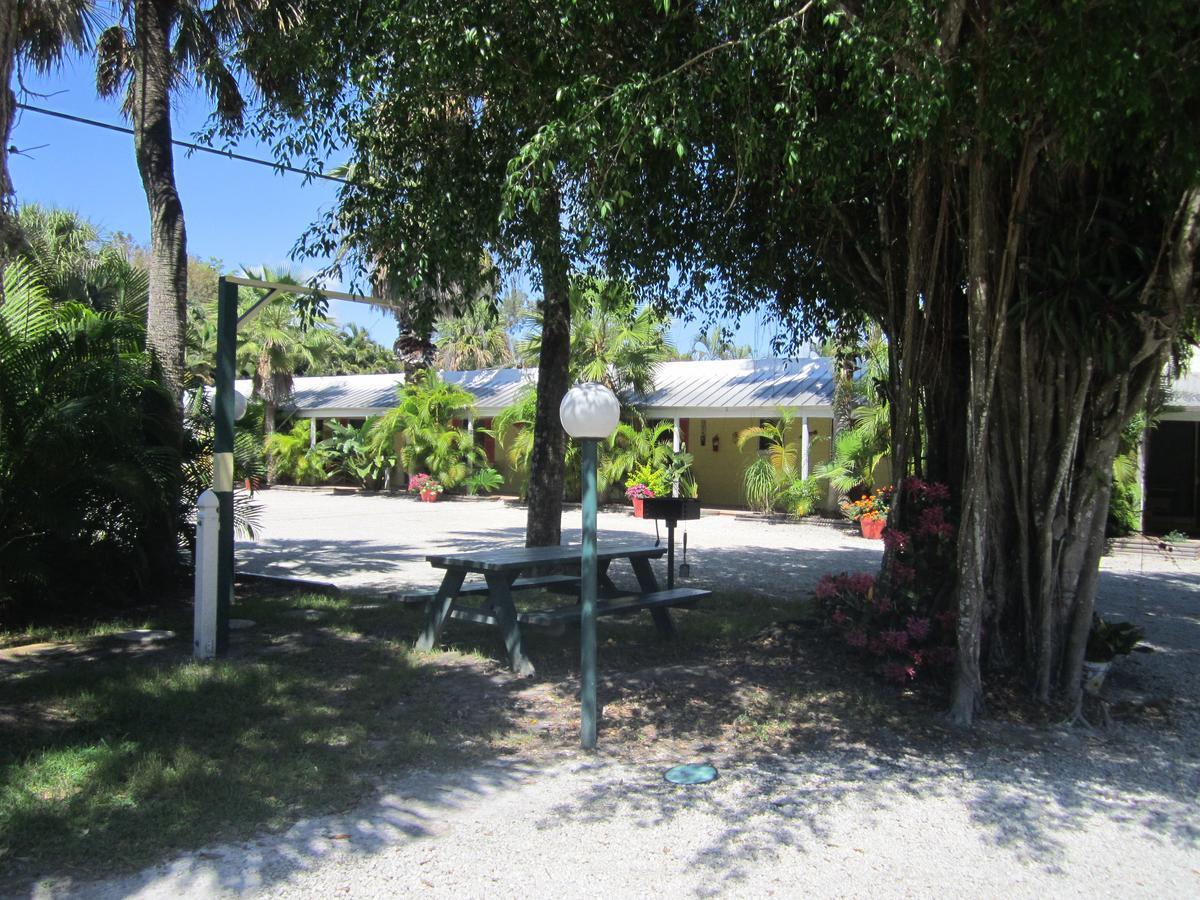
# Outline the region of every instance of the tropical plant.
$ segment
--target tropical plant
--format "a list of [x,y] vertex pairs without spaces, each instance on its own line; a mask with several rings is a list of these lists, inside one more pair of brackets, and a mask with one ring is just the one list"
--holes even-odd
[[437,365],[448,371],[472,370],[512,366],[515,360],[505,322],[501,320],[498,309],[490,296],[483,295],[470,304],[464,312],[459,315],[441,319],[436,326]]
[[693,339],[693,345],[690,358],[697,360],[712,360],[745,359],[750,358],[752,354],[752,348],[745,345],[735,345],[731,339],[728,330],[719,325],[712,325],[709,329],[698,332]]
[[872,489],[875,485],[875,474],[878,466],[891,455],[891,411],[885,392],[888,374],[887,346],[877,331],[859,348],[857,356],[865,360],[865,372],[859,379],[841,377],[841,394],[838,401],[848,403],[851,427],[835,436],[833,459],[816,469],[817,477],[827,479],[830,486],[844,497],[857,488]]
[[642,499],[659,496],[667,496],[670,492],[670,483],[664,470],[644,463],[636,467],[629,475],[625,484],[626,489],[625,494],[630,499]]
[[396,464],[396,455],[393,448],[374,444],[370,439],[370,432],[375,424],[376,418],[368,418],[360,426],[344,425],[332,419],[326,423],[332,434],[320,444],[328,453],[328,462],[332,473],[343,473],[365,489],[376,489],[385,481],[387,474]]
[[54,305],[27,262],[11,260],[3,272],[4,303],[0,305],[0,602],[27,614],[103,596],[107,602],[126,603],[176,572],[178,541],[187,512],[181,497],[181,439],[174,401],[161,383],[152,360],[143,350],[141,325],[110,313],[99,314],[79,303]]
[[469,494],[473,496],[497,491],[504,483],[504,476],[495,469],[489,466],[484,466],[471,474],[464,483]]
[[1144,639],[1144,631],[1130,622],[1109,622],[1096,613],[1088,636],[1085,657],[1089,662],[1111,662],[1116,656],[1130,654],[1139,642]]
[[444,485],[439,482],[436,478],[427,473],[421,473],[413,474],[409,481],[408,492],[418,494],[441,494],[444,490]]
[[636,468],[643,466],[662,471],[672,466],[673,454],[671,438],[673,431],[673,423],[669,421],[647,423],[638,416],[631,421],[620,422],[606,443],[604,457],[598,469],[599,481],[602,486],[626,483]]
[[329,361],[318,357],[309,371],[315,375],[387,373],[395,370],[397,363],[395,353],[372,339],[367,329],[354,323],[347,323],[336,335]]
[[296,420],[288,430],[274,431],[266,436],[266,450],[269,462],[276,478],[289,480],[297,484],[321,484],[329,478],[330,453],[328,449],[319,443],[314,446],[311,442],[311,420]]
[[145,320],[148,285],[147,273],[133,258],[135,248],[128,239],[120,236],[104,238],[93,224],[72,211],[26,204],[19,210],[18,219],[25,243],[24,254],[53,303],[80,302],[99,312],[113,312],[127,318]]
[[[262,400],[264,405],[264,432],[268,439],[275,429],[275,419],[279,407],[291,393],[294,376],[300,371],[336,353],[337,341],[336,334],[326,320],[318,318],[305,327],[296,308],[294,294],[280,293],[270,299],[238,332],[237,360],[239,371],[250,373],[253,381],[253,396]],[[294,275],[286,271],[277,271],[264,267],[244,270],[248,277],[283,284],[299,284]],[[273,480],[273,472],[268,472],[268,479]]]
[[132,123],[136,159],[150,213],[149,301],[146,328],[148,344],[158,356],[169,383],[178,395],[182,391],[186,324],[187,256],[184,214],[173,171],[171,108],[173,92],[190,78],[214,101],[213,116],[219,126],[231,130],[241,128],[245,103],[236,70],[235,59],[265,96],[286,92],[295,71],[253,52],[248,45],[291,27],[296,21],[295,3],[284,0],[121,0],[115,4],[118,21],[103,31],[97,41],[97,89],[104,98],[123,94],[122,110]]
[[417,379],[398,388],[398,405],[378,418],[369,432],[369,445],[374,453],[394,446],[396,436],[401,437],[400,458],[407,473],[428,472],[446,487],[451,489],[463,483],[475,468],[486,464],[486,453],[475,441],[475,435],[454,424],[455,420],[465,419],[474,412],[474,397],[468,392],[443,380],[435,370],[425,370]]
[[59,64],[68,48],[84,51],[88,45],[95,15],[92,0],[7,0],[0,22],[0,269],[15,250],[24,249],[21,228],[14,215],[14,190],[8,166],[8,157],[12,149],[11,133],[16,110],[14,78],[25,64],[43,73]]
[[[668,338],[669,322],[648,306],[639,306],[628,285],[620,282],[576,275],[570,282],[571,321],[569,377],[573,382],[590,381],[606,384],[627,407],[637,395],[646,393],[653,387],[655,365],[673,356],[673,348]],[[519,343],[518,353],[526,364],[533,364],[541,354],[541,309],[530,315],[528,335]]]

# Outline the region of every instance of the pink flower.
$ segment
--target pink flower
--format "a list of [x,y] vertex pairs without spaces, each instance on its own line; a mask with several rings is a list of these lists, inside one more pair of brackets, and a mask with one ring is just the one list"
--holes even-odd
[[834,611],[831,617],[833,624],[840,627],[848,621],[849,621],[849,617],[840,608]]
[[908,635],[915,641],[923,641],[929,636],[931,629],[931,621],[927,618],[920,618],[908,617],[906,620],[906,630]]
[[897,662],[893,662],[885,665],[883,669],[884,674],[887,679],[899,683],[904,683],[915,678],[916,674],[916,669],[912,666]]
[[819,580],[816,586],[815,595],[818,600],[828,600],[835,596],[837,592],[837,586],[833,577],[826,575]]
[[906,631],[900,630],[886,630],[881,633],[881,640],[887,648],[901,653],[907,649],[909,641],[909,635]]
[[925,486],[925,498],[931,502],[943,503],[949,500],[950,492],[948,486],[942,483],[930,483]]
[[860,628],[854,628],[847,632],[845,638],[847,644],[852,647],[860,649],[866,647],[868,641],[866,633]]
[[873,608],[879,612],[884,613],[889,611],[892,607],[892,603],[890,597],[885,594],[879,594],[874,599],[872,603]]
[[905,564],[897,560],[893,562],[891,572],[892,579],[898,585],[906,585],[911,584],[915,581],[916,575],[916,571],[914,567]]
[[894,529],[889,528],[884,530],[883,539],[885,544],[885,548],[890,551],[901,552],[905,552],[909,546],[909,536],[904,532]]
[[857,573],[847,577],[847,587],[852,591],[865,597],[868,596],[875,586],[875,577],[868,573]]
[[884,656],[887,652],[887,646],[880,637],[874,637],[869,639],[867,646],[868,652],[876,656]]

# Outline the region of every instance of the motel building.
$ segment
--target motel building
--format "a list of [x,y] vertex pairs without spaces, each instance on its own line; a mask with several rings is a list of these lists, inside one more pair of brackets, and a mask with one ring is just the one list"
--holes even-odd
[[[694,456],[694,476],[705,507],[745,508],[741,476],[760,450],[756,441],[739,450],[736,438],[741,430],[776,418],[780,409],[788,409],[796,416],[793,430],[800,472],[804,477],[831,459],[833,430],[833,370],[829,357],[794,360],[769,359],[665,362],[656,366],[654,390],[634,402],[646,421],[670,420],[680,445]],[[1200,374],[1177,379],[1158,425],[1147,433],[1141,461],[1146,532],[1159,533],[1175,530],[1200,534]],[[355,425],[395,407],[402,374],[365,375],[296,377],[292,394],[281,410],[281,418],[309,419],[313,444],[324,436],[324,423],[333,420]],[[475,414],[463,424],[469,429],[488,428],[496,415],[515,402],[522,389],[536,384],[536,370],[513,368],[441,373],[442,377],[475,397]],[[492,465],[504,475],[507,493],[519,479],[502,448],[489,436],[479,434]],[[236,389],[249,396],[251,384],[248,380],[238,382]]]

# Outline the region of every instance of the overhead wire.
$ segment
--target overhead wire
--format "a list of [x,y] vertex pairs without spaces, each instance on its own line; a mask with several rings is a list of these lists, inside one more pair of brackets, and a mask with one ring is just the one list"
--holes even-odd
[[[239,161],[265,166],[273,169],[344,184],[349,183],[348,179],[324,173],[296,167],[275,161],[250,156],[197,143],[179,140],[172,138],[171,143],[181,147]],[[128,135],[134,135],[133,129],[97,120],[23,103],[17,103],[15,107],[19,109]]]

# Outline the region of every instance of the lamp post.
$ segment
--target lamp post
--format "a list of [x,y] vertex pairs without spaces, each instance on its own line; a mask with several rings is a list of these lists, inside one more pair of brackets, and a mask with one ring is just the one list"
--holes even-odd
[[581,560],[581,745],[586,749],[595,749],[597,732],[596,662],[597,536],[597,490],[596,486],[597,442],[611,434],[619,421],[620,406],[613,392],[604,385],[595,382],[579,384],[568,391],[560,405],[560,420],[566,432],[580,442],[582,453],[582,537]]

